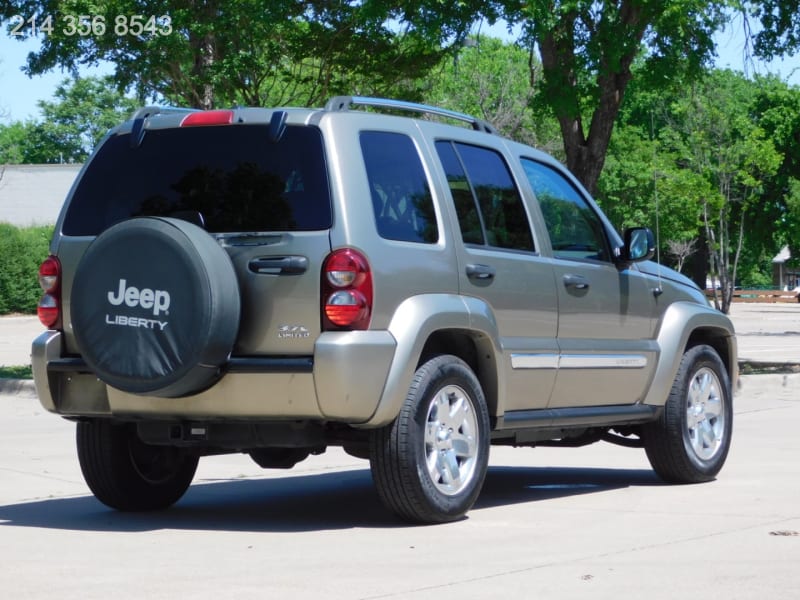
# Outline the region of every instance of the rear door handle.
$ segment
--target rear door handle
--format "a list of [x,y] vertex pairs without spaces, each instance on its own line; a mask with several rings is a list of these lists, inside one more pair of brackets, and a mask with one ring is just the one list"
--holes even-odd
[[466,267],[466,273],[469,278],[484,281],[490,280],[494,278],[496,272],[494,268],[488,265],[480,264],[468,264]]
[[261,257],[250,260],[248,266],[251,272],[261,274],[295,275],[304,273],[308,268],[308,259],[303,256],[284,256],[282,257]]
[[590,283],[588,279],[579,275],[567,274],[563,276],[563,281],[564,285],[568,288],[573,288],[579,290],[585,290],[590,287]]

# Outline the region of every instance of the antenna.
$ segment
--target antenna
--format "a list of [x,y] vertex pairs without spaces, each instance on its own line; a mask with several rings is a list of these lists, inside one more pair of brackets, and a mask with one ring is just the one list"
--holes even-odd
[[658,181],[657,165],[656,161],[657,157],[657,147],[655,142],[654,129],[654,116],[651,108],[651,141],[653,144],[653,190],[655,208],[656,242],[656,256],[658,279],[658,284],[657,288],[653,290],[654,296],[660,296],[663,292],[660,253],[660,233],[659,210],[659,205],[657,181]]

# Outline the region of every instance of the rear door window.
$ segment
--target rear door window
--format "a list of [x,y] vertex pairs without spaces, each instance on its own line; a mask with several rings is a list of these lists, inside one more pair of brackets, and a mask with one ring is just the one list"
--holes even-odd
[[467,244],[484,244],[499,248],[526,251],[535,251],[532,233],[521,195],[516,186],[506,163],[500,154],[490,149],[457,142],[438,141],[436,148],[446,174],[458,217],[463,241]]
[[234,125],[230,126],[180,128],[148,131],[139,146],[131,146],[129,134],[110,137],[92,160],[77,186],[62,228],[66,235],[96,235],[115,223],[132,217],[147,216],[173,216],[201,223],[212,233],[321,230],[331,227],[332,218],[330,193],[321,132],[313,127],[290,126],[278,142],[270,142],[266,125]]

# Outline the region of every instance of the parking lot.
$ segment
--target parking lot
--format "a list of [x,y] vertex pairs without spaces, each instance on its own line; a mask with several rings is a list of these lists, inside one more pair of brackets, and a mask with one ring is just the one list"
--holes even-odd
[[[44,412],[29,387],[0,396],[0,573],[4,598],[311,598],[342,599],[395,598],[643,598],[654,599],[696,596],[706,599],[795,598],[800,584],[800,435],[800,374],[743,375],[735,400],[734,441],[727,465],[715,482],[692,486],[665,486],[652,473],[642,451],[601,444],[578,449],[493,449],[489,475],[477,505],[462,522],[433,527],[406,527],[383,509],[373,488],[367,464],[334,450],[285,471],[263,471],[243,455],[202,459],[193,488],[172,510],[147,514],[121,514],[108,510],[90,495],[80,474],[74,447],[74,425]],[[792,305],[737,316],[745,352],[767,339],[776,342],[765,356],[784,362],[800,347],[791,331],[800,307]]]
[[288,471],[262,471],[242,455],[203,459],[193,488],[172,510],[151,514],[119,514],[106,509],[87,493],[76,462],[72,424],[43,413],[34,397],[4,397],[0,403],[0,518],[0,570],[5,598],[242,598],[490,598],[503,596],[537,598],[671,598],[696,595],[705,598],[794,598],[800,582],[799,440],[795,427],[800,420],[799,375],[757,375],[745,377],[736,400],[735,438],[728,463],[716,482],[694,486],[664,486],[653,475],[642,452],[603,444],[579,449],[494,449],[484,492],[466,520],[444,526],[410,527],[398,522],[379,505],[366,464],[334,450]]

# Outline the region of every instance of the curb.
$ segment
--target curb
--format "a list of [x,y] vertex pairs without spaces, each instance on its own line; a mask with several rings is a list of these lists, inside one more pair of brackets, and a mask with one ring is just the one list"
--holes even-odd
[[16,396],[36,398],[37,394],[33,380],[23,379],[8,379],[0,378],[0,395],[12,395]]

